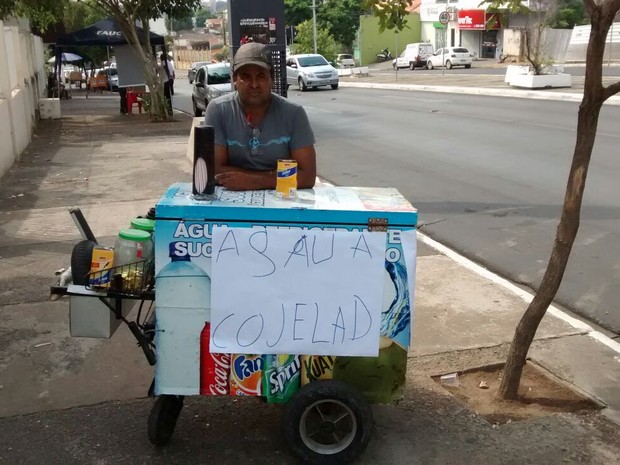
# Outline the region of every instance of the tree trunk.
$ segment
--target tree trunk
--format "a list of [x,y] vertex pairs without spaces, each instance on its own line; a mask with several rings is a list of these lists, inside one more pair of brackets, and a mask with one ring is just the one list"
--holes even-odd
[[167,105],[164,97],[163,84],[156,65],[156,56],[153,55],[150,42],[150,30],[148,18],[141,20],[145,37],[145,43],[141,45],[134,22],[127,23],[129,35],[125,33],[128,38],[128,42],[132,45],[142,61],[146,85],[148,86],[150,91],[149,96],[150,101],[148,107],[149,116],[152,121],[163,121],[173,116],[168,114]]
[[[148,112],[152,121],[159,121],[166,120],[172,116],[168,114],[167,108],[167,104],[164,97],[163,84],[156,65],[156,58],[153,54],[150,39],[150,29],[148,16],[143,18],[138,18],[139,4],[134,5],[134,9],[129,12],[127,4],[120,4],[106,0],[95,0],[95,4],[103,11],[113,16],[118,23],[129,45],[132,46],[138,58],[142,63],[146,84],[149,88],[149,99]],[[144,44],[142,44],[138,35],[136,28],[136,19],[141,21],[143,32],[144,30]]]
[[590,2],[590,15],[592,22],[592,28],[589,40],[586,61],[586,75],[584,87],[584,96],[579,108],[576,142],[564,200],[562,213],[548,265],[545,273],[537,292],[518,325],[508,355],[497,397],[504,399],[516,399],[523,369],[529,349],[541,320],[556,294],[562,280],[579,226],[580,212],[589,164],[595,140],[600,110],[605,98],[602,83],[602,66],[606,37],[613,18],[608,9],[604,10]]

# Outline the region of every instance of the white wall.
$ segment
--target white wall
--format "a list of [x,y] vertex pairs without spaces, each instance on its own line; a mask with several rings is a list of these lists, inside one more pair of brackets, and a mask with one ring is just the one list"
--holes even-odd
[[0,122],[0,142],[0,177],[4,174],[20,156],[31,140],[36,121],[38,101],[45,91],[46,79],[45,75],[43,45],[40,38],[29,33],[27,21],[14,21],[10,24],[0,22]]
[[[573,62],[585,61],[586,57],[587,46],[589,39],[591,26],[588,25],[584,26],[577,26],[573,29],[566,57],[566,61],[575,61]],[[605,61],[616,61],[620,60],[620,22],[614,22],[608,33],[604,57]]]
[[469,50],[474,56],[479,57],[481,52],[481,35],[479,31],[461,30],[461,45],[465,48]]

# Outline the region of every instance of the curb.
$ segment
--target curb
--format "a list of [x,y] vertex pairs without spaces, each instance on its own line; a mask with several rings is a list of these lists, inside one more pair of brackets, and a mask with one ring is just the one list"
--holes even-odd
[[[574,102],[581,102],[583,98],[582,93],[557,92],[551,93],[544,91],[531,90],[527,91],[520,91],[509,89],[502,89],[471,87],[443,86],[400,84],[358,83],[344,82],[340,80],[340,87],[365,88],[385,90],[396,90],[413,91],[430,92],[451,93],[473,95],[483,95],[487,96],[521,98]],[[620,105],[620,96],[612,96],[603,104],[608,105]]]

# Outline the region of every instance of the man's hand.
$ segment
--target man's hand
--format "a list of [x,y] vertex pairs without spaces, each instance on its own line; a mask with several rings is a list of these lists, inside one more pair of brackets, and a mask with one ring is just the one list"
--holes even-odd
[[233,171],[226,172],[220,173],[215,176],[218,183],[229,190],[237,191],[242,190],[252,190],[273,188],[275,185],[275,176],[272,172],[252,173]]

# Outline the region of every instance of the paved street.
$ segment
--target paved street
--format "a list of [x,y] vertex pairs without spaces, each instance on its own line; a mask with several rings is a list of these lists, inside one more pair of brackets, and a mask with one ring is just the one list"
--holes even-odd
[[[372,71],[370,78],[342,79],[344,85],[337,91],[325,88],[303,93],[293,86],[289,90],[289,98],[305,105],[317,136],[319,155],[319,174],[337,184],[394,185],[419,207],[423,230],[432,237],[510,279],[531,288],[536,288],[545,270],[560,213],[573,148],[578,103],[416,91],[345,87],[350,80],[359,86],[388,82],[384,77],[394,71]],[[620,140],[617,129],[620,107],[608,105],[601,112],[597,140],[589,172],[581,229],[556,302],[616,333],[620,332],[620,312],[616,311],[620,290],[614,283],[620,278],[620,217],[615,213],[620,192],[616,180],[620,174],[620,161],[614,155]],[[450,79],[449,85],[473,86],[477,82],[519,95],[519,90],[509,91],[502,76],[463,76],[460,69],[453,69],[443,78]],[[402,80],[418,84],[432,78],[436,84],[443,79],[440,71],[418,73],[407,69],[398,73]],[[177,108],[191,113],[191,86],[180,78],[175,99]],[[606,74],[620,80],[620,66],[606,67]],[[505,67],[474,68],[476,72],[505,71]],[[571,67],[578,72],[584,67]]]

